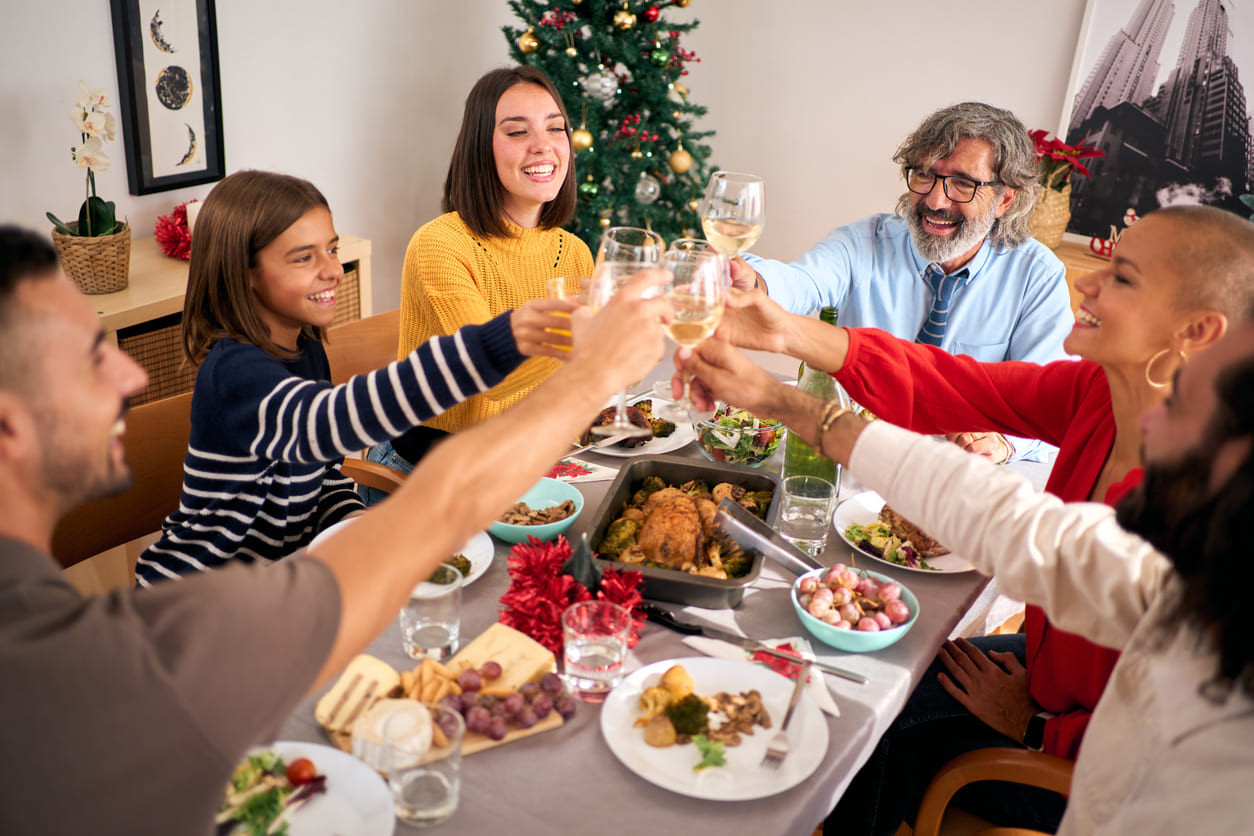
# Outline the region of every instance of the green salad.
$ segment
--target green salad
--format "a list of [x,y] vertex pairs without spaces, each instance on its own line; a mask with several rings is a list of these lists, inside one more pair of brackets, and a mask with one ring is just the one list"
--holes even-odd
[[769,458],[776,450],[783,435],[782,426],[776,421],[760,419],[747,411],[736,407],[724,406],[719,409],[710,420],[703,422],[699,425],[699,441],[704,451],[714,460],[737,464],[757,464]]

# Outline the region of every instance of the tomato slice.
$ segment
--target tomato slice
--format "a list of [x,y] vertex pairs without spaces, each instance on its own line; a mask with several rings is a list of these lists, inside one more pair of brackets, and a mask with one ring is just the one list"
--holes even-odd
[[287,780],[292,784],[296,786],[302,785],[312,780],[317,776],[317,769],[309,758],[300,758],[293,761],[287,766],[286,775]]

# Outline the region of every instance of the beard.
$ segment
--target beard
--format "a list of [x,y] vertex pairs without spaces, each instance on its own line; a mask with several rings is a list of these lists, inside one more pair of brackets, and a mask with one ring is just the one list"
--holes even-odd
[[1208,439],[1173,463],[1147,464],[1141,484],[1119,502],[1116,508],[1116,519],[1123,528],[1140,536],[1169,558],[1184,575],[1191,575],[1190,559],[1201,552],[1205,541],[1214,499],[1211,495],[1210,482],[1216,444]]
[[74,431],[49,411],[37,409],[39,442],[42,453],[41,474],[44,488],[59,498],[63,507],[68,510],[95,499],[122,494],[133,485],[133,474],[125,460],[118,464],[113,459],[110,442],[101,449],[89,450],[82,435]]
[[[907,192],[899,201],[896,212],[907,220],[913,243],[922,257],[929,262],[942,263],[951,261],[962,256],[979,246],[988,235],[996,222],[996,201],[990,201],[988,210],[983,217],[969,218],[954,210],[931,210],[922,202],[912,203],[912,193]],[[923,221],[926,216],[939,221],[956,223],[953,234],[945,238],[926,231]]]

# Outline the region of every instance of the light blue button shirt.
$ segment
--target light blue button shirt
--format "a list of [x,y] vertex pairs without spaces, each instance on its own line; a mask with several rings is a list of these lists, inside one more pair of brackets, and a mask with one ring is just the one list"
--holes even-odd
[[[914,340],[931,309],[933,293],[922,277],[928,263],[915,249],[905,220],[893,214],[876,214],[836,229],[791,264],[745,255],[746,261],[765,279],[770,297],[790,312],[807,315],[824,306],[838,308],[838,326],[879,328],[905,339]],[[954,354],[967,354],[980,361],[1022,360],[1042,364],[1067,357],[1061,343],[1074,324],[1065,279],[1065,267],[1052,252],[1033,238],[1010,251],[987,241],[964,267],[970,274],[956,287],[941,347]],[[1036,440],[1011,438],[1017,460],[1049,461],[1055,449]]]

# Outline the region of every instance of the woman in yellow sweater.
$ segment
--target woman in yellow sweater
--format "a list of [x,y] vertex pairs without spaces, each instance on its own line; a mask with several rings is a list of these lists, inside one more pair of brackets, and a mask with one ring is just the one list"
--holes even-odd
[[[519,66],[487,72],[470,91],[445,184],[442,207],[447,212],[419,228],[408,245],[403,271],[398,356],[406,356],[419,344],[434,336],[451,334],[464,325],[485,322],[505,311],[544,297],[546,280],[556,276],[591,276],[594,261],[587,245],[561,227],[575,215],[576,188],[568,115],[556,88],[546,75],[533,67]],[[439,438],[490,418],[520,401],[557,369],[556,359],[531,356],[494,388],[470,398],[392,442],[373,449],[368,457],[406,472]]]

